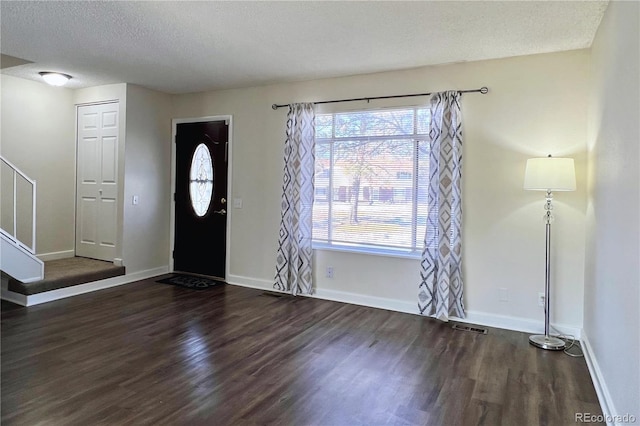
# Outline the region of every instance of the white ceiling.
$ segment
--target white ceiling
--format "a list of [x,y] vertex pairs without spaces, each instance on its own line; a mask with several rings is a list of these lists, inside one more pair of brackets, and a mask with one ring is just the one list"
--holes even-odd
[[182,93],[384,71],[455,62],[468,61],[586,48],[590,46],[607,5],[606,1],[495,2],[491,1],[313,2],[230,1],[226,2],[39,2],[2,0],[0,4],[1,53],[34,62],[3,69],[3,73],[30,79],[39,79],[37,72],[55,70],[74,76],[69,86],[75,88],[127,81],[169,93]]

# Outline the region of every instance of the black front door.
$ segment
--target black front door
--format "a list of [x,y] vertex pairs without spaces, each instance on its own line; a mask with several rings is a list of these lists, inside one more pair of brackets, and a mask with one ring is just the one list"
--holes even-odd
[[225,278],[227,207],[227,182],[228,126],[224,121],[177,124],[176,139],[176,172],[174,270]]

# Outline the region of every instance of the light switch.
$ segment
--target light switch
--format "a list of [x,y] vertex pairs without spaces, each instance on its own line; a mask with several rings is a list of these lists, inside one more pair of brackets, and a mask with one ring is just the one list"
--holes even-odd
[[233,207],[239,209],[241,209],[243,204],[243,202],[241,198],[234,198],[233,203]]
[[134,205],[138,205],[139,203],[139,196],[137,195],[133,195],[132,200],[132,204]]

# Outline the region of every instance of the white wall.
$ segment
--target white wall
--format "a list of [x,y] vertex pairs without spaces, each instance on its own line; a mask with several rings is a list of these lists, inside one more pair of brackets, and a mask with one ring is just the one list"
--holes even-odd
[[[36,252],[40,254],[74,250],[75,181],[75,110],[73,106],[73,91],[68,89],[53,87],[46,84],[5,75],[1,75],[1,154],[37,182],[37,217]],[[3,227],[6,210],[5,196],[10,195],[6,186],[6,175],[3,173],[2,198]],[[24,217],[25,211],[19,213]]]
[[[125,157],[123,258],[128,273],[142,271],[166,266],[168,262],[169,244],[170,189],[171,121],[171,96],[128,83],[127,88],[127,117]],[[132,196],[136,194],[139,198],[139,205],[132,205]]]
[[592,72],[593,96],[589,124],[589,187],[587,217],[587,247],[585,285],[584,332],[592,349],[595,366],[603,386],[602,393],[611,415],[630,413],[640,419],[640,202],[640,149],[640,88],[639,25],[640,5],[635,2],[611,1],[592,46]]
[[[173,118],[231,114],[234,118],[232,180],[234,197],[243,199],[243,208],[230,210],[231,230],[230,281],[270,288],[274,274],[283,160],[286,109],[272,110],[270,104],[470,88],[489,86],[489,95],[469,94],[463,100],[465,146],[464,183],[464,247],[465,301],[467,309],[477,314],[504,315],[513,327],[541,327],[544,313],[537,305],[537,293],[544,290],[544,254],[543,193],[522,191],[525,160],[531,156],[566,155],[576,158],[578,191],[557,195],[554,234],[554,323],[580,329],[582,325],[583,299],[586,142],[589,59],[589,51],[579,51],[430,67],[394,72],[241,89],[173,96]],[[316,251],[315,277],[318,293],[353,300],[365,298],[417,312],[418,261],[329,251]],[[345,110],[421,102],[414,100],[340,104]],[[498,288],[508,288],[509,302],[498,302]],[[335,279],[324,278],[324,267],[335,266]]]

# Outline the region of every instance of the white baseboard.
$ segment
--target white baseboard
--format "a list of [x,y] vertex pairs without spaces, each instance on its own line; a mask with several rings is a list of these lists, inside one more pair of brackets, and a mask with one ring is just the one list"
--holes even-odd
[[40,260],[44,261],[48,261],[61,259],[74,257],[75,255],[75,251],[73,250],[67,250],[63,251],[54,252],[38,254],[36,255]]
[[24,306],[31,306],[86,293],[126,284],[137,281],[168,273],[168,266],[160,267],[136,272],[88,283],[49,291],[27,296],[6,290],[2,287],[2,298]]
[[[417,301],[411,302],[403,300],[383,298],[355,293],[320,288],[316,290],[314,294],[309,297],[346,303],[412,314],[419,315]],[[455,317],[450,318],[454,321],[529,333],[544,333],[544,324],[543,319],[537,320],[476,311],[467,311],[467,318],[463,319]],[[258,279],[235,275],[228,275],[227,279],[228,283],[236,285],[270,291],[278,291],[273,288],[273,281]],[[578,340],[581,336],[581,328],[562,324],[552,324],[553,327],[563,334],[572,335]]]
[[277,292],[277,290],[273,289],[273,282],[267,281],[269,280],[258,279],[237,275],[227,274],[226,279],[226,283],[244,287],[253,288],[262,290],[273,291]]
[[1,299],[23,306],[27,306],[27,296],[17,293],[10,291],[3,286],[1,290]]
[[611,422],[612,416],[616,411],[612,399],[596,358],[592,347],[586,333],[583,329],[582,334],[581,344],[585,358],[597,396],[608,426],[617,425],[617,423]]
[[416,298],[416,303],[395,299],[390,299],[336,290],[326,289],[319,288],[311,297],[320,299],[340,302],[382,309],[411,314],[418,314],[417,295]]
[[[537,320],[526,318],[502,315],[476,311],[466,311],[467,317],[464,319],[454,317],[453,320],[461,322],[474,324],[529,333],[544,334],[544,323],[543,319]],[[581,340],[581,330],[579,327],[562,324],[557,324],[551,323],[551,326],[561,334],[573,336],[577,340]],[[556,334],[554,330],[550,334]]]

